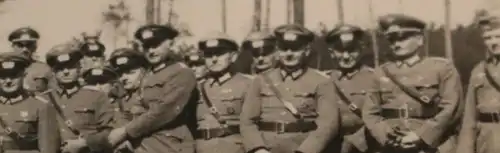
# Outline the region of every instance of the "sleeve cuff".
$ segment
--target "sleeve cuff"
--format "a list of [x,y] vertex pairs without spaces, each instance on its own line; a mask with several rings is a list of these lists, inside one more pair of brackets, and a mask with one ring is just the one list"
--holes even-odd
[[89,149],[93,152],[112,152],[113,148],[112,143],[111,145],[107,139],[108,132],[102,132],[94,135],[90,135],[85,138],[86,143]]
[[249,150],[248,153],[254,153],[259,150],[264,149],[265,150],[269,150],[269,149],[263,146],[260,146]]
[[442,136],[442,130],[432,124],[436,124],[432,122],[426,122],[421,128],[416,131],[416,133],[424,143],[432,147],[438,147],[439,143],[438,139]]

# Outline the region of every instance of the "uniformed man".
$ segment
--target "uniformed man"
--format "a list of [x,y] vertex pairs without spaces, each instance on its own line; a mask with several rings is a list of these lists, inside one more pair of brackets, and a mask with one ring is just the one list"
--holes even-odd
[[[115,69],[119,76],[119,81],[123,86],[124,90],[124,94],[120,96],[116,96],[116,98],[112,101],[115,114],[114,117],[113,127],[120,127],[125,125],[129,122],[135,117],[139,116],[147,110],[141,104],[142,96],[140,92],[140,88],[143,81],[143,79],[148,71],[148,64],[144,56],[144,54],[136,50],[128,48],[123,48],[115,50],[113,53],[111,53],[109,61],[112,68]],[[127,141],[121,144],[116,150],[124,151],[122,150],[132,151],[134,150],[132,144]]]
[[112,112],[107,111],[110,107],[109,98],[105,93],[94,87],[81,85],[78,80],[80,72],[80,61],[83,56],[79,50],[73,46],[66,44],[54,46],[46,55],[46,62],[52,69],[58,84],[58,85],[52,92],[48,92],[47,95],[54,108],[56,109],[59,121],[60,135],[62,142],[62,152],[80,152],[99,151],[103,148],[98,148],[102,145],[95,144],[92,140],[87,138],[90,134],[108,128],[112,118]]
[[99,42],[99,40],[102,32],[103,31],[94,29],[92,30],[86,31],[81,34],[83,41],[83,43],[95,43]]
[[253,65],[251,68],[253,74],[257,74],[275,67],[277,59],[276,52],[276,40],[272,33],[267,31],[260,31],[251,33],[243,42],[242,45],[243,49],[252,53],[253,59]]
[[375,70],[375,85],[368,101],[364,103],[363,118],[366,126],[377,141],[384,146],[382,152],[444,152],[451,152],[455,143],[451,136],[456,129],[455,125],[461,114],[461,97],[462,89],[458,73],[452,61],[435,57],[419,57],[418,50],[424,43],[423,31],[426,23],[414,17],[397,14],[389,14],[380,18],[379,22],[381,29],[389,42],[394,60],[383,65]]
[[459,137],[459,143],[457,153],[491,153],[500,151],[500,146],[496,144],[499,142],[500,131],[497,128],[500,122],[499,117],[498,101],[500,88],[498,80],[498,63],[500,55],[500,39],[498,38],[500,35],[500,9],[488,9],[480,14],[477,14],[477,22],[482,32],[482,38],[488,49],[489,57],[475,66],[475,67],[472,71],[467,92],[465,108],[463,120]]
[[146,77],[145,81],[142,85],[142,98],[141,102],[145,112],[136,117],[130,122],[122,127],[116,128],[110,133],[108,137],[110,144],[114,146],[126,140],[136,143],[139,147],[135,149],[135,152],[162,152],[167,152],[178,153],[176,152],[190,153],[194,152],[194,141],[187,125],[189,121],[185,119],[186,114],[191,112],[185,111],[191,109],[188,104],[191,100],[192,96],[198,94],[196,90],[196,79],[194,73],[185,64],[174,61],[169,57],[171,52],[170,48],[174,38],[179,34],[176,30],[168,26],[156,25],[147,25],[138,29],[134,36],[141,41],[146,53],[146,59],[151,65],[151,74]]
[[29,58],[19,52],[8,52],[0,55],[0,113],[0,126],[1,130],[0,139],[0,152],[4,153],[25,152],[56,153],[58,149],[59,140],[51,136],[57,133],[56,119],[55,112],[51,109],[50,104],[33,95],[30,91],[24,89],[22,84],[26,69],[32,62]]
[[339,96],[340,102],[339,100],[340,111],[342,118],[341,130],[343,137],[343,143],[341,149],[341,153],[367,152],[368,148],[367,138],[365,135],[365,129],[361,114],[361,109],[366,96],[373,85],[371,81],[374,77],[373,69],[361,63],[361,59],[363,55],[364,41],[365,33],[360,27],[347,24],[341,24],[325,34],[325,39],[332,57],[338,62],[338,69],[334,70],[330,73],[336,88],[338,89],[336,94]]
[[105,55],[104,54],[106,49],[104,45],[103,44],[99,42],[94,42],[96,43],[83,43],[80,48],[81,53],[82,51],[83,57],[81,61],[82,63],[82,72],[84,72],[91,68],[96,67],[104,66],[106,61],[105,59]]
[[118,75],[113,69],[107,66],[97,66],[89,69],[82,73],[82,77],[85,82],[85,85],[92,86],[101,91],[109,94],[112,89],[114,88],[113,86],[116,81],[117,81]]
[[255,78],[244,100],[241,116],[241,132],[244,140],[244,144],[248,152],[265,153],[271,152],[276,153],[319,153],[326,147],[329,140],[337,136],[338,132],[340,119],[338,104],[333,101],[338,101],[333,86],[326,76],[314,69],[306,67],[305,61],[310,52],[308,44],[313,40],[313,33],[302,26],[296,25],[284,25],[275,29],[274,32],[277,38],[277,45],[279,60],[279,67],[267,71]]
[[41,35],[35,30],[29,27],[22,27],[11,32],[7,39],[11,42],[11,44],[15,51],[19,51],[27,55],[32,62],[32,63],[26,70],[27,74],[25,78],[24,86],[29,90],[34,91],[44,91],[48,89],[48,85],[55,85],[55,81],[53,77],[50,69],[47,65],[42,62],[38,61],[38,59],[35,55],[38,46],[37,42]]
[[236,60],[239,47],[235,41],[224,34],[221,34],[216,36],[212,36],[199,42],[199,47],[204,56],[204,62],[209,72],[206,78],[207,80],[199,85],[201,96],[201,100],[198,105],[197,112],[198,129],[195,133],[196,143],[196,151],[199,153],[217,153],[221,152],[234,153],[245,153],[243,146],[239,129],[239,116],[241,112],[242,103],[247,89],[250,84],[252,79],[248,76],[238,73],[231,73],[230,68],[231,64]]
[[190,67],[194,72],[199,83],[205,80],[205,77],[208,71],[205,65],[205,60],[202,53],[201,52],[198,48],[193,47],[193,48],[184,53],[184,61],[188,67]]

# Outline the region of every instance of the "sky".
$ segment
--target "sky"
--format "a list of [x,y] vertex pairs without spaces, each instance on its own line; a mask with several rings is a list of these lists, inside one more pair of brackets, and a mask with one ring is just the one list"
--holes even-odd
[[[8,46],[6,39],[9,33],[16,28],[23,26],[31,26],[40,32],[42,36],[40,42],[40,54],[44,53],[52,46],[68,40],[86,30],[101,26],[100,14],[111,0],[9,0],[0,6],[0,21],[2,25],[0,29],[0,38],[5,39],[0,41],[0,47]],[[201,37],[216,31],[221,31],[221,6],[220,0],[176,0],[174,4],[174,10],[179,16],[179,21],[186,23],[194,34]],[[389,13],[403,13],[421,18],[427,22],[433,22],[439,24],[444,23],[444,0],[371,0],[373,4],[374,18]],[[240,42],[251,29],[254,0],[227,0],[227,33]],[[336,0],[305,0],[305,26],[313,30],[317,29],[319,22],[322,22],[331,28],[338,21],[336,11]],[[358,25],[366,28],[374,26],[368,11],[368,0],[344,0],[345,22]],[[476,9],[485,6],[483,0],[451,0],[452,6],[451,24],[470,24]],[[275,27],[286,22],[286,0],[271,0],[270,27]],[[132,16],[138,23],[144,23],[144,16],[145,0],[125,0],[131,8]],[[163,21],[166,21],[168,10],[168,0],[163,0],[164,8],[162,13]],[[492,0],[498,2],[500,0]]]

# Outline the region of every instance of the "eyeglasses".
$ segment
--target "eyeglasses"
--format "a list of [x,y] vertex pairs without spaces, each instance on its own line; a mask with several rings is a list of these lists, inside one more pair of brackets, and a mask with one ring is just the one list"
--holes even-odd
[[275,47],[273,46],[265,46],[262,48],[254,48],[249,50],[251,53],[253,57],[267,56],[275,52]]
[[18,42],[14,42],[11,44],[15,47],[22,48],[35,48],[36,46],[36,42],[32,41],[20,41]]
[[287,51],[287,50],[291,50],[293,52],[301,51],[306,48],[307,48],[307,45],[305,45],[301,43],[277,43],[277,46],[278,50]]
[[221,56],[225,54],[231,52],[225,49],[216,48],[218,49],[216,49],[205,49],[203,52],[204,57],[208,58],[216,56]]
[[85,55],[83,56],[92,57],[104,57],[104,53],[99,51],[89,51],[82,53]]
[[419,34],[419,32],[394,32],[386,34],[386,37],[388,41],[392,43],[395,42],[406,40],[411,37],[415,36]]

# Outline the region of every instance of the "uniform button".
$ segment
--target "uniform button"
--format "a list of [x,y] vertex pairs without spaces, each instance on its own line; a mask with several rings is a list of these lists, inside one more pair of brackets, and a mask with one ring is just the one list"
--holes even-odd
[[66,108],[66,105],[61,105],[61,108]]
[[235,114],[235,109],[231,107],[228,107],[227,109],[227,113],[233,115],[231,114]]
[[285,90],[290,91],[290,88],[285,88]]

